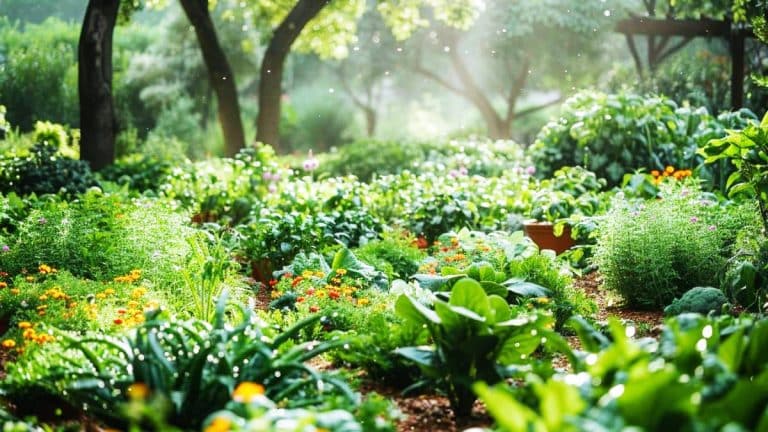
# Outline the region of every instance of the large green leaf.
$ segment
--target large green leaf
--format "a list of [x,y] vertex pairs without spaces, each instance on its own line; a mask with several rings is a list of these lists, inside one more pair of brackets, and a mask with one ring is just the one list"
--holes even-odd
[[438,324],[442,323],[440,317],[432,310],[423,305],[417,300],[406,294],[404,294],[399,296],[395,304],[395,311],[400,317],[417,324],[425,324],[427,323]]
[[506,391],[499,388],[490,388],[486,384],[481,382],[474,385],[474,390],[485,403],[488,410],[496,421],[497,425],[507,432],[547,432],[547,427],[534,411],[516,400],[513,396]]
[[468,278],[458,280],[452,289],[449,303],[454,306],[458,306],[463,307],[472,311],[483,317],[487,317],[490,311],[490,307],[487,294],[480,284],[476,281]]
[[551,297],[551,291],[540,285],[525,281],[520,279],[510,279],[503,284],[510,293],[516,296],[523,297]]
[[436,361],[437,357],[433,347],[416,346],[412,347],[405,347],[397,349],[393,352],[422,366],[428,368],[433,368],[437,367]]
[[461,274],[441,275],[419,274],[413,275],[413,278],[418,282],[420,287],[433,291],[447,290],[450,282],[466,277],[466,274]]
[[581,397],[578,389],[569,385],[562,381],[550,380],[543,384],[535,385],[535,390],[540,399],[541,416],[546,424],[549,431],[557,431],[574,430],[573,426],[567,424],[568,417],[580,414],[587,406],[585,402]]
[[505,299],[499,296],[495,295],[490,295],[488,299],[489,301],[489,305],[491,309],[491,313],[488,320],[489,324],[493,324],[505,321],[510,319],[511,315],[511,311],[509,305]]

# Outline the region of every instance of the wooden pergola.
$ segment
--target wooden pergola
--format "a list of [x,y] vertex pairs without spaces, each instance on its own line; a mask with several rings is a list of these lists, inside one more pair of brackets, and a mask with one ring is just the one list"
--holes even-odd
[[629,47],[639,74],[644,75],[643,62],[635,40],[635,35],[642,35],[647,37],[647,49],[646,62],[648,70],[652,74],[661,62],[684,47],[695,38],[700,37],[726,39],[729,43],[732,69],[731,84],[731,103],[733,110],[744,106],[745,58],[745,39],[754,37],[754,32],[750,27],[725,20],[699,19],[698,20],[649,17],[640,17],[636,16],[617,23],[616,31],[625,35]]

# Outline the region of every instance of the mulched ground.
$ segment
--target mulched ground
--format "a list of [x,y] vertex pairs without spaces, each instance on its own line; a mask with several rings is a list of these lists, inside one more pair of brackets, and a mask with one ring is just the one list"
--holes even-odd
[[658,335],[663,319],[663,312],[659,311],[640,311],[628,309],[622,305],[622,299],[615,294],[608,292],[600,288],[602,281],[600,275],[595,271],[574,280],[575,287],[583,290],[598,306],[598,311],[595,317],[596,321],[607,321],[609,317],[616,317],[623,321],[630,322],[641,325],[650,331],[649,335],[653,336]]

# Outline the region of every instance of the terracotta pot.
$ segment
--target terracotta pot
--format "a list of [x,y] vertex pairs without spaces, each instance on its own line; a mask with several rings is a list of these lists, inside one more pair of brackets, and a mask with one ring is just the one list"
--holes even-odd
[[575,241],[571,237],[571,231],[570,227],[566,225],[561,236],[557,237],[554,234],[554,224],[547,222],[529,222],[524,224],[524,233],[538,245],[540,249],[549,249],[554,250],[558,255],[575,245]]

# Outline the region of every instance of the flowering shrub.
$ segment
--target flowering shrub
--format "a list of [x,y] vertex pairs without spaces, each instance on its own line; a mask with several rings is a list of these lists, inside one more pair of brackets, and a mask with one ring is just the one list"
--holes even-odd
[[602,220],[595,252],[595,262],[604,278],[604,287],[621,293],[630,306],[660,309],[689,289],[698,286],[717,286],[719,278],[731,253],[731,247],[741,229],[753,229],[757,226],[756,211],[746,207],[717,203],[712,196],[702,193],[694,182],[683,182],[661,184],[661,199],[644,202],[630,201],[620,195],[615,199],[611,209]]

